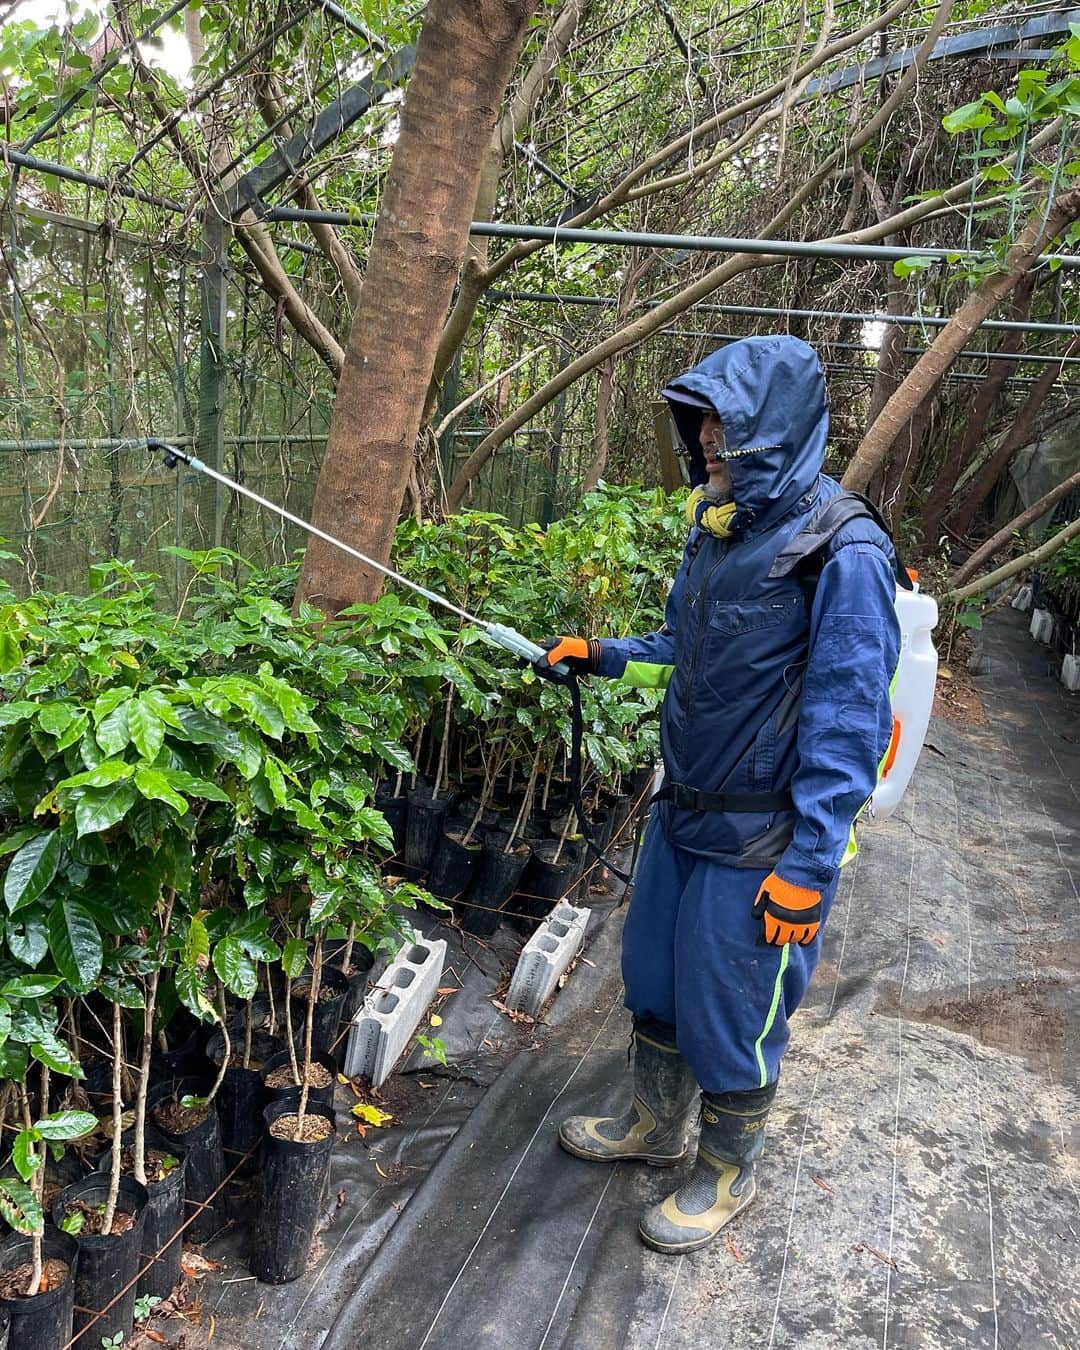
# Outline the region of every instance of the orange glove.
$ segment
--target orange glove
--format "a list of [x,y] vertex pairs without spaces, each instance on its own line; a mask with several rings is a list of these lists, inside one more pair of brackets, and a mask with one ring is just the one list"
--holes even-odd
[[549,678],[558,678],[550,668],[562,662],[578,675],[594,674],[599,670],[601,653],[600,644],[596,639],[587,639],[570,636],[561,636],[554,638],[545,638],[538,644],[546,650],[545,657],[533,664],[537,673]]
[[821,895],[819,891],[797,886],[784,880],[773,871],[761,885],[753,907],[753,918],[764,920],[764,939],[771,945],[781,946],[794,942],[809,946],[819,932],[821,921]]

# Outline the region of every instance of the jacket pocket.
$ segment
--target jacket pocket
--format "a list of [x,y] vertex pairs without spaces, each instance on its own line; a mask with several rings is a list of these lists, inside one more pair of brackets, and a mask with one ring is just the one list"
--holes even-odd
[[752,602],[734,601],[714,601],[709,616],[709,629],[733,636],[778,626],[790,620],[804,604],[801,596],[793,595],[780,600]]

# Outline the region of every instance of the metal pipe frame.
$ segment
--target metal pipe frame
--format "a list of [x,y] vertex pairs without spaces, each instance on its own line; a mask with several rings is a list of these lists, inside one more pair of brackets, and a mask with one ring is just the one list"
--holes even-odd
[[[665,234],[639,231],[598,230],[553,226],[473,221],[469,233],[476,236],[561,244],[577,243],[667,249],[726,254],[745,253],[757,256],[893,262],[919,258],[936,262],[987,261],[992,255],[982,251],[933,248],[901,248],[869,244],[857,245],[830,241],[773,240]],[[264,219],[316,223],[344,226],[363,223],[369,214],[309,210],[287,207],[273,207],[265,213]],[[1040,260],[1046,263],[1055,262],[1064,268],[1080,267],[1080,254],[1047,254]]]

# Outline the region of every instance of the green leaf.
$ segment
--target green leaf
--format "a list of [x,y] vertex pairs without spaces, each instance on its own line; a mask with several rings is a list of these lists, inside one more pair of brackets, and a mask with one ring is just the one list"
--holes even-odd
[[274,800],[278,806],[285,806],[287,801],[287,792],[284,775],[279,761],[269,755],[264,759],[263,769],[267,783]]
[[123,781],[105,788],[86,790],[76,806],[76,823],[78,836],[107,830],[124,818],[135,802],[138,795],[133,782]]
[[140,767],[135,774],[135,784],[139,791],[145,798],[159,800],[171,806],[181,815],[187,813],[188,805],[186,799],[175,792],[162,772],[148,767]]
[[15,977],[6,981],[0,988],[0,996],[10,999],[38,1000],[50,993],[62,983],[61,976],[38,974],[29,974]]
[[139,697],[141,702],[145,705],[166,725],[175,729],[182,729],[183,725],[174,706],[164,691],[155,687],[142,692]]
[[82,1209],[69,1212],[62,1219],[59,1226],[63,1232],[76,1237],[85,1228],[86,1214]]
[[307,959],[307,944],[300,938],[291,938],[285,942],[282,954],[282,967],[287,977],[293,980],[297,979],[304,971]]
[[11,1227],[23,1235],[31,1236],[43,1229],[44,1215],[40,1205],[33,1193],[24,1182],[15,1178],[2,1178],[0,1182],[0,1213]]
[[131,777],[134,771],[134,766],[119,758],[115,758],[102,761],[94,768],[57,783],[57,790],[68,791],[87,786],[96,787],[104,787]]
[[12,956],[23,965],[36,967],[47,952],[47,937],[45,923],[41,910],[21,912],[18,919],[13,918],[8,921],[6,935],[8,947]]
[[231,803],[231,799],[226,791],[215,784],[185,771],[167,768],[160,771],[170,786],[191,796],[227,804]]
[[180,966],[175,973],[175,984],[177,993],[182,1003],[198,1018],[204,1021],[214,1019],[216,1015],[213,1007],[206,995],[198,970],[188,966]]
[[269,695],[258,689],[252,688],[245,691],[242,702],[255,724],[267,735],[275,739],[281,739],[285,726],[284,719],[278,705]]
[[37,717],[38,725],[51,736],[58,737],[65,731],[70,723],[75,712],[74,707],[70,704],[62,702],[52,702],[41,707]]
[[210,941],[206,926],[203,920],[197,916],[192,916],[183,949],[183,960],[185,965],[191,967],[196,966],[210,954]]
[[12,1026],[11,1008],[9,1004],[4,1000],[0,998],[0,1045],[6,1040]]
[[992,125],[994,121],[993,113],[987,109],[981,99],[961,106],[942,118],[942,127],[950,134],[954,135],[964,131],[975,130]]
[[50,1033],[31,1044],[30,1048],[32,1057],[55,1071],[71,1077],[79,1078],[83,1077],[83,1072],[70,1050],[55,1034]]
[[155,760],[161,748],[164,738],[164,724],[157,714],[142,697],[127,704],[127,726],[131,739],[142,756],[149,761]]
[[22,649],[16,637],[7,629],[0,631],[0,673],[8,673],[18,668],[22,662]]
[[49,913],[47,924],[50,951],[57,968],[76,992],[85,993],[92,987],[102,967],[103,953],[101,938],[95,920],[78,900],[65,899],[54,905]]
[[241,947],[239,942],[233,937],[226,937],[219,942],[214,949],[213,962],[214,970],[230,991],[238,997],[246,1000],[253,996],[257,988],[257,972],[254,964]]
[[76,1110],[66,1110],[53,1113],[35,1123],[35,1128],[44,1139],[68,1141],[78,1139],[92,1132],[97,1127],[97,1118],[89,1112]]
[[16,722],[33,717],[38,711],[40,705],[27,701],[0,702],[0,727],[12,725]]
[[13,1144],[12,1159],[16,1170],[23,1181],[29,1183],[44,1160],[43,1154],[32,1152],[31,1147],[41,1136],[34,1129],[23,1129],[16,1136]]
[[54,830],[38,835],[22,846],[12,859],[5,877],[4,896],[9,913],[14,913],[37,899],[51,883],[57,872],[61,855],[61,845],[59,832]]
[[104,691],[95,701],[92,711],[95,725],[99,724],[102,720],[113,712],[118,707],[132,697],[133,691],[126,687],[114,687]]
[[129,710],[130,704],[125,702],[120,704],[110,712],[98,723],[95,735],[98,744],[107,755],[117,755],[124,749],[131,739],[129,729]]

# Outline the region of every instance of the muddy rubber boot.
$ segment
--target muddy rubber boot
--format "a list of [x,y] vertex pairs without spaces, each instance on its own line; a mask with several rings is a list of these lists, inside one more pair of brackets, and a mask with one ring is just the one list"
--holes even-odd
[[775,1083],[751,1092],[702,1095],[702,1124],[696,1164],[687,1182],[661,1203],[646,1209],[638,1228],[646,1245],[662,1253],[679,1254],[700,1248],[712,1240],[724,1226],[749,1206],[755,1195],[755,1163],[763,1151],[765,1125],[776,1088]]
[[560,1125],[558,1135],[560,1146],[576,1157],[595,1162],[643,1161],[655,1166],[675,1166],[688,1155],[687,1132],[697,1110],[698,1085],[675,1045],[675,1027],[654,1020],[634,1019],[634,1097],[627,1111],[612,1117],[571,1116]]

